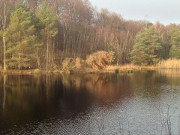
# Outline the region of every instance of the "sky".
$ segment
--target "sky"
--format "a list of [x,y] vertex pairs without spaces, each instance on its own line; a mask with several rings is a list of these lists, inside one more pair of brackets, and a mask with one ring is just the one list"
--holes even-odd
[[103,8],[107,8],[109,11],[114,12],[121,15],[124,19],[131,20],[147,20],[153,23],[159,22],[166,25],[173,23],[180,24],[180,0],[89,0],[92,4],[94,6],[99,10]]

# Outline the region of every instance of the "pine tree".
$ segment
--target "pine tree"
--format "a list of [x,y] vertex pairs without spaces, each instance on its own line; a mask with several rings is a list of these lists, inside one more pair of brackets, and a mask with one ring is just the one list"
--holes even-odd
[[[51,48],[53,47],[49,45],[51,44],[52,46],[53,39],[57,34],[58,33],[57,24],[57,15],[54,13],[50,11],[50,6],[45,3],[41,4],[37,10],[37,16],[39,19],[41,23],[42,27],[42,28],[41,32],[44,46],[46,46],[46,72],[49,68],[50,58],[50,48]],[[51,51],[54,51],[52,49],[51,49]],[[52,55],[53,52],[52,52],[51,52]]]
[[28,7],[24,4],[20,4],[16,9],[15,11],[11,13],[10,22],[6,32],[7,42],[7,48],[6,52],[7,56],[8,56],[7,61],[8,68],[18,68],[19,70],[23,68],[27,68],[30,67],[31,62],[33,57],[34,57],[34,48],[38,45],[37,43],[37,39],[35,25],[33,24],[34,16],[33,14]]
[[136,36],[135,44],[131,53],[132,64],[133,63],[139,65],[149,65],[155,63],[160,59],[161,55],[161,48],[162,50],[161,42],[160,38],[155,30],[154,26],[149,27],[146,31],[138,33]]
[[169,34],[171,38],[170,41],[171,46],[170,50],[170,54],[169,54],[171,58],[178,58],[179,60],[180,56],[180,28],[176,27],[177,28],[172,29]]

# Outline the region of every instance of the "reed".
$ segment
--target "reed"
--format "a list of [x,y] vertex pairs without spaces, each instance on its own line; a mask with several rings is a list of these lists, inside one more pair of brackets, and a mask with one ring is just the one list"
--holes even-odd
[[157,68],[153,65],[154,66],[140,66],[131,64],[128,64],[124,65],[118,65],[120,66],[114,65],[107,66],[102,70],[105,72],[106,72],[121,73],[119,72],[123,73],[121,72],[128,73],[133,73],[134,71],[149,70],[154,70]]
[[158,67],[156,68],[167,69],[180,69],[180,59],[176,59],[175,58],[171,59],[165,60],[159,62],[156,66]]

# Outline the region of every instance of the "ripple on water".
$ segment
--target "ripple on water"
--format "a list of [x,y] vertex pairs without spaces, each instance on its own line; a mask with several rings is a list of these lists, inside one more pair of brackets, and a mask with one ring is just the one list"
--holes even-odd
[[[59,134],[66,135],[80,135],[89,134],[98,135],[102,134],[106,135],[115,134],[119,135],[124,134],[133,134],[137,135],[148,134],[167,134],[167,121],[171,123],[171,131],[177,135],[180,123],[179,121],[180,111],[180,85],[179,78],[172,78],[172,76],[166,76],[152,72],[147,73],[143,72],[137,74],[135,73],[130,76],[128,75],[82,75],[70,75],[58,77],[53,76],[48,80],[51,80],[48,85],[44,82],[43,77],[38,79],[31,76],[27,76],[23,77],[22,82],[16,83],[13,86],[13,80],[19,80],[14,76],[6,81],[8,89],[6,96],[7,96],[5,109],[2,111],[2,106],[0,106],[0,119],[8,122],[21,120],[24,123],[8,128],[12,124],[7,124],[7,128],[3,131],[0,130],[1,134],[20,134],[29,135],[33,134],[42,135],[40,134],[55,135]],[[0,91],[0,105],[3,101],[4,93]],[[25,87],[29,84],[29,88]],[[14,88],[9,88],[10,85]],[[4,123],[0,123],[1,126]]]

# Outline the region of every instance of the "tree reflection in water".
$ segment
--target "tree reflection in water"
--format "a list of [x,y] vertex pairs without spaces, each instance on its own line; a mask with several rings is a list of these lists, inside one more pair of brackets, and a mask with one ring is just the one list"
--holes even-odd
[[32,123],[35,121],[39,122],[47,119],[54,118],[60,119],[62,121],[66,119],[76,119],[80,114],[86,118],[92,110],[93,106],[98,105],[106,108],[107,109],[112,109],[116,104],[120,105],[127,101],[129,102],[136,97],[139,97],[150,102],[154,102],[159,100],[166,89],[164,87],[171,85],[176,88],[175,94],[177,90],[180,85],[180,76],[178,76],[179,72],[177,71],[163,71],[146,71],[136,72],[133,74],[120,75],[114,74],[65,74],[59,75],[55,74],[37,75],[0,75],[0,127],[0,131],[11,129],[16,125],[16,127],[20,127],[28,123]]

